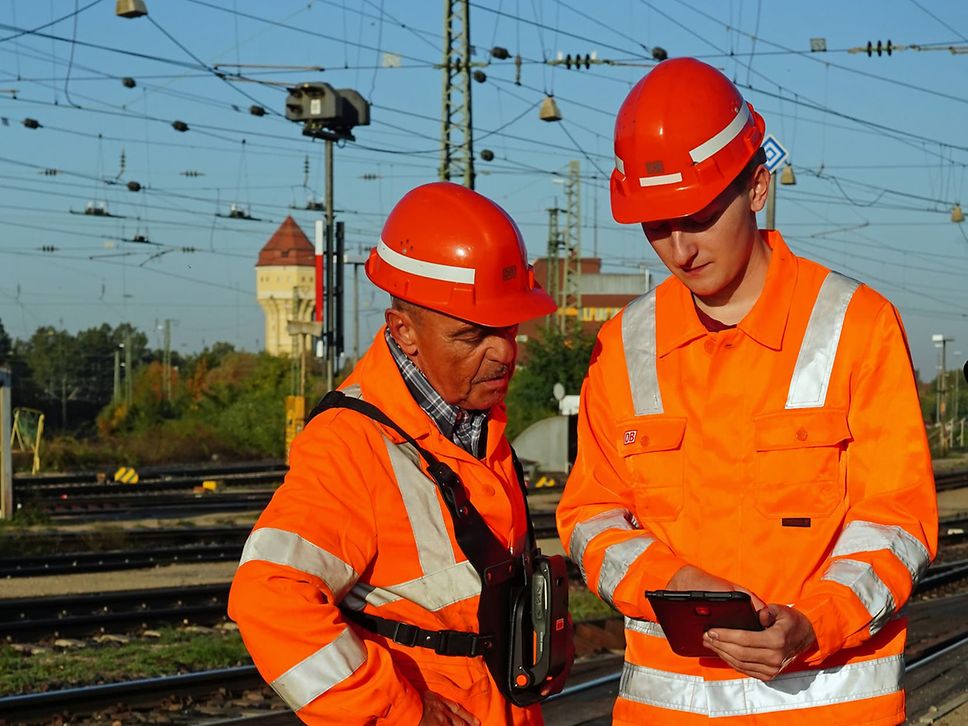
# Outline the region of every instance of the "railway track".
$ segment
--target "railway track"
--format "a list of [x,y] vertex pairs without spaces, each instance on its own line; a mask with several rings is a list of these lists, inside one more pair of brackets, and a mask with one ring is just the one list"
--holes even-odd
[[[99,482],[90,477],[92,473],[47,475],[30,477],[18,476],[14,489],[15,507],[28,509],[54,520],[116,519],[142,516],[167,517],[218,511],[257,511],[265,507],[275,489],[285,476],[286,469],[276,461],[230,467],[158,470],[135,485]],[[968,470],[937,474],[935,483],[939,492],[968,486]],[[205,480],[217,480],[222,489],[218,491],[199,491]],[[533,488],[529,494],[546,490]]]
[[[14,488],[14,501],[16,509],[26,509],[53,520],[82,520],[115,518],[184,516],[191,513],[217,511],[258,511],[266,506],[278,485],[283,481],[286,469],[216,475],[156,479],[131,485],[88,481],[19,485]],[[218,481],[218,488],[214,491],[203,489],[206,480]],[[548,489],[534,489],[528,493],[542,493]]]
[[[104,543],[110,546],[76,551],[77,546],[89,545],[98,533],[84,532],[20,535],[8,539],[8,549],[15,549],[26,554],[0,557],[0,578],[36,576],[133,569],[176,563],[238,560],[251,526],[228,527],[113,530],[103,533]],[[537,537],[543,539],[557,537],[554,512],[536,510],[531,516]],[[46,552],[57,548],[56,554],[30,554],[41,548]]]
[[944,491],[968,487],[968,470],[960,470],[940,474],[936,474],[935,479],[937,491]]
[[[286,473],[286,465],[282,460],[274,459],[252,462],[187,464],[164,466],[147,466],[137,468],[142,480],[159,480],[176,477],[192,477],[198,479],[208,479],[237,474],[250,474],[269,471]],[[110,478],[110,472],[106,469],[102,471],[63,472],[39,474],[35,475],[20,473],[14,475],[15,487],[26,489],[51,485],[97,483],[100,479]]]
[[[292,714],[282,709],[280,700],[268,692],[253,665],[203,672],[0,698],[0,712],[7,718],[33,722],[59,714],[76,715],[92,713],[100,708],[111,707],[116,717],[121,703],[128,713],[146,707],[153,710],[162,699],[168,704],[185,704],[185,710],[177,716],[173,707],[167,709],[172,716],[170,723],[197,723],[188,704],[205,703],[205,694],[212,694],[224,708],[224,715],[213,724],[299,724]],[[615,655],[588,659],[577,663],[564,691],[546,702],[543,710],[548,724],[607,724],[621,674],[622,658]],[[941,601],[923,604],[910,614],[912,637],[927,622],[938,622],[943,603],[949,611],[962,613],[959,630],[942,639],[935,638],[927,647],[909,648],[906,652],[905,682],[909,693],[909,714],[930,709],[917,694],[963,663],[968,644],[968,630],[963,615],[967,594],[962,594],[954,604]],[[233,713],[232,703],[225,705],[225,694],[240,692],[256,693],[245,713]],[[927,699],[937,699],[938,687],[934,685]],[[214,711],[210,705],[203,713],[211,720]],[[258,703],[263,707],[259,713],[251,713]],[[948,688],[943,695],[951,700]]]
[[[102,633],[119,633],[161,623],[190,623],[206,625],[218,622],[224,618],[229,588],[228,583],[190,587],[167,588],[49,597],[0,600],[0,638],[22,641],[46,637],[76,637]],[[938,599],[958,590],[968,578],[968,559],[933,566],[919,586],[913,600]],[[592,647],[604,638],[620,648],[621,643],[613,640],[616,634],[621,638],[621,624],[618,620],[618,630],[604,621],[596,621],[587,627],[602,631],[603,635],[594,630],[586,634]],[[225,559],[238,559],[238,551],[233,557]]]

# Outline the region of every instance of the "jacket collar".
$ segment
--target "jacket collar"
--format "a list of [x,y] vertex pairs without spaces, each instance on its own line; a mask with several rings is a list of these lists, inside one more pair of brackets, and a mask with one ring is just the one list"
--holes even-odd
[[[798,268],[797,260],[778,232],[770,230],[760,230],[760,234],[772,251],[764,286],[754,306],[738,324],[737,328],[762,345],[775,350],[780,350],[793,296]],[[698,338],[704,337],[708,332],[699,319],[691,292],[676,277],[672,276],[657,287],[657,301],[661,299],[660,320],[657,325],[657,353],[660,357]]]

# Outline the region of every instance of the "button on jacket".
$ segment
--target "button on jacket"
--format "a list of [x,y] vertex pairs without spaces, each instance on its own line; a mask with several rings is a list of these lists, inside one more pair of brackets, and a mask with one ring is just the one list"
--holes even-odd
[[[590,588],[626,615],[626,662],[614,714],[616,723],[689,724],[714,719],[747,724],[894,724],[903,721],[904,697],[899,685],[907,620],[896,615],[936,552],[937,512],[931,462],[904,331],[895,308],[874,290],[792,254],[778,233],[765,232],[772,253],[764,288],[756,304],[735,328],[709,333],[700,322],[689,290],[673,277],[632,303],[601,329],[581,398],[577,458],[558,509],[559,532],[572,559],[578,563]],[[686,658],[672,654],[643,591],[663,588],[678,569],[688,563],[746,587],[768,602],[793,605],[808,617],[818,642],[769,683],[746,677],[716,658]]]
[[[393,431],[351,410],[330,408],[313,419],[293,442],[288,475],[249,535],[230,594],[229,609],[261,674],[304,722],[318,724],[418,724],[422,714],[421,692],[430,690],[459,703],[486,724],[541,724],[540,707],[512,707],[498,690],[481,657],[445,656],[425,648],[402,646],[347,622],[337,604],[433,630],[477,631],[480,577],[458,548],[450,515],[414,449]],[[478,460],[444,437],[410,395],[386,345],[382,330],[341,389],[378,406],[417,442],[457,472],[472,502],[499,540],[516,553],[522,552],[527,532],[526,511],[504,432],[506,417],[503,406],[491,410],[485,456]]]

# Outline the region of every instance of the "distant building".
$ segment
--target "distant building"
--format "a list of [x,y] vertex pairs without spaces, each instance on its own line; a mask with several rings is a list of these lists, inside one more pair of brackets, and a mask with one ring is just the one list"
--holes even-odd
[[265,314],[265,349],[269,354],[290,356],[298,352],[298,341],[294,352],[294,340],[304,339],[307,351],[310,344],[308,336],[293,339],[287,331],[287,322],[291,320],[308,321],[312,320],[315,307],[315,262],[313,245],[292,217],[288,216],[261,250],[256,265],[257,287],[257,299]]
[[[564,308],[564,315],[571,317],[578,317],[585,332],[594,335],[605,321],[611,318],[625,305],[651,288],[654,284],[651,273],[646,267],[636,273],[603,273],[601,258],[581,258],[580,290],[581,294],[581,309]],[[558,261],[558,280],[555,286],[550,285],[548,277],[549,267],[547,258],[539,258],[534,263],[536,281],[547,289],[561,289],[563,284],[563,260]],[[525,322],[519,329],[519,335],[532,336],[557,319],[557,314]]]

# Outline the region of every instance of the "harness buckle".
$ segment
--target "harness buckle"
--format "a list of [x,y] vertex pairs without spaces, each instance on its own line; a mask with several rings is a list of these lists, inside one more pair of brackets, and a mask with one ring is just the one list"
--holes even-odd
[[391,638],[394,642],[409,647],[415,646],[419,637],[420,632],[420,628],[411,624],[397,621],[395,625]]

